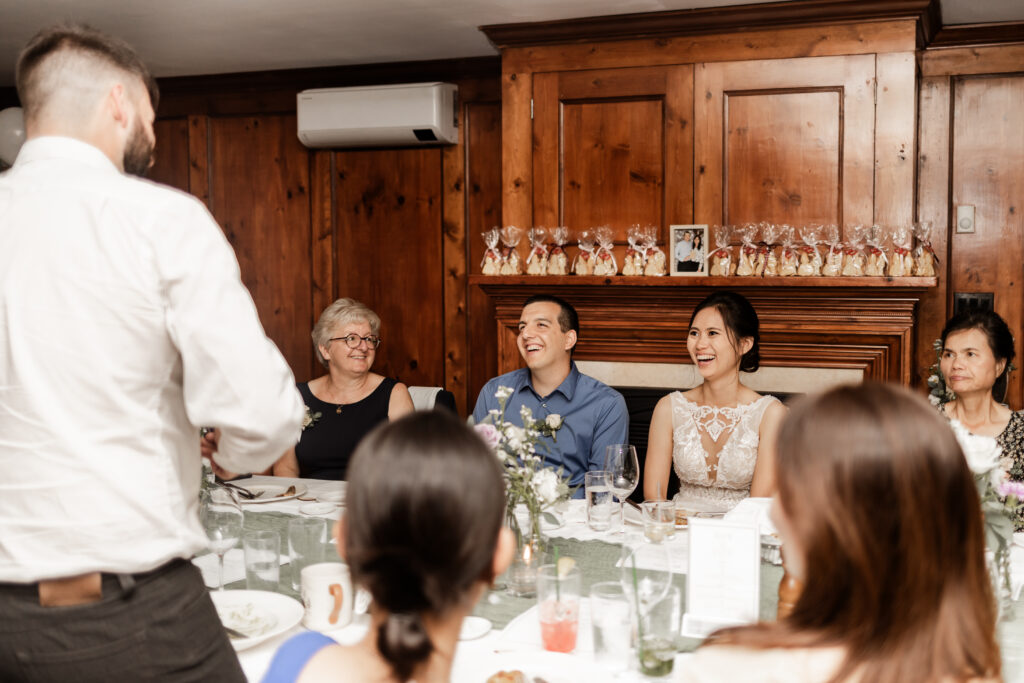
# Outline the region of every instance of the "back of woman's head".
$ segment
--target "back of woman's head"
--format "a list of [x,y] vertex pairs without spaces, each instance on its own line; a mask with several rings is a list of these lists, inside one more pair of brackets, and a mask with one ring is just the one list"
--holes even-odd
[[346,523],[345,552],[355,582],[365,587],[388,617],[378,630],[378,649],[401,681],[409,678],[417,664],[426,661],[433,649],[422,622],[423,615],[442,615],[463,602],[476,582],[492,580],[492,562],[503,519],[504,501],[502,476],[497,458],[471,429],[453,416],[433,411],[415,413],[375,429],[357,448],[349,468]]
[[861,666],[864,680],[890,681],[933,680],[999,673],[999,654],[994,638],[994,615],[990,584],[984,562],[984,530],[975,482],[951,429],[925,401],[900,387],[871,383],[837,388],[795,406],[780,430],[777,467],[778,499],[802,555],[805,586],[786,625],[795,632],[848,648],[846,675]]
[[751,338],[753,342],[751,349],[742,355],[739,370],[746,372],[754,372],[758,370],[760,358],[759,339],[759,318],[752,304],[740,294],[730,291],[716,291],[697,304],[691,316],[690,324],[691,328],[697,315],[702,309],[715,308],[721,316],[733,346],[738,349],[742,338]]
[[1016,354],[1013,336],[1006,322],[994,311],[969,307],[948,320],[941,333],[941,344],[945,347],[948,336],[956,332],[977,329],[985,335],[990,349],[996,361],[1005,361],[1003,372],[997,377],[992,389],[992,395],[997,401],[1002,401],[1006,394],[1010,365]]

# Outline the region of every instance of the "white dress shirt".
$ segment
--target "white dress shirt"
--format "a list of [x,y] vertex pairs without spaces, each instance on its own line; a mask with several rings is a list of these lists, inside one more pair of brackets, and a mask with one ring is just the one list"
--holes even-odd
[[13,168],[0,176],[0,582],[24,583],[97,571],[140,573],[176,557],[189,557],[207,544],[197,516],[200,472],[198,425],[221,428],[218,463],[229,471],[247,472],[267,467],[299,439],[304,408],[288,366],[259,323],[253,301],[241,281],[234,253],[210,214],[195,197],[121,173],[98,148],[71,138],[43,137],[26,141]]

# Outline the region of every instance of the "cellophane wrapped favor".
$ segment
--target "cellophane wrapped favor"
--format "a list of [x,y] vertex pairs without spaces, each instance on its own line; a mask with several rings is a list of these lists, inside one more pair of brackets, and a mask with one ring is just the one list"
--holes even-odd
[[770,277],[779,276],[778,268],[779,264],[777,255],[774,246],[778,241],[780,226],[774,224],[766,223],[762,225],[762,240],[765,246],[765,263],[763,273],[764,277]]
[[865,252],[866,258],[864,272],[866,276],[884,276],[886,273],[886,268],[888,261],[884,248],[884,244],[885,234],[881,226],[876,224],[872,226],[866,239],[866,245]]
[[831,224],[823,228],[825,242],[828,246],[826,254],[825,261],[822,271],[822,275],[832,277],[841,275],[842,271],[843,249],[840,239],[839,225]]
[[577,275],[592,275],[594,270],[595,260],[595,239],[591,232],[587,230],[583,230],[578,233],[577,238],[579,252],[575,258],[573,264],[573,272]]
[[528,239],[530,243],[530,252],[526,260],[526,273],[530,275],[544,275],[548,274],[548,263],[549,259],[547,242],[546,244],[547,230],[543,227],[533,227],[528,232]]
[[645,257],[645,262],[644,275],[649,276],[663,276],[667,274],[667,259],[663,250],[657,246],[657,228],[654,226],[646,226],[643,230],[643,235],[641,245],[644,251]]
[[821,276],[822,259],[817,246],[821,239],[821,226],[806,226],[799,231],[803,244],[797,248],[799,261],[797,275],[802,277]]
[[866,235],[866,226],[860,225],[847,226],[846,233],[846,246],[844,250],[842,276],[864,276],[865,256],[863,252]]
[[911,252],[912,242],[912,232],[907,226],[897,226],[892,233],[892,248],[889,260],[888,275],[895,277],[909,276],[913,275],[914,258]]
[[502,256],[501,275],[518,275],[522,274],[522,265],[516,248],[522,236],[522,230],[515,226],[506,226],[501,232],[501,240],[503,245]]
[[618,272],[617,262],[613,251],[614,247],[613,234],[611,228],[607,226],[601,226],[595,230],[595,236],[598,246],[595,257],[595,262],[593,274],[603,276],[616,275]]
[[628,245],[626,251],[623,265],[622,274],[626,276],[639,276],[644,274],[645,258],[645,252],[642,245],[643,239],[643,232],[638,223],[629,228],[627,235],[627,239]]
[[738,233],[741,240],[741,245],[739,249],[738,262],[736,272],[736,276],[743,276],[747,277],[755,275],[756,269],[757,248],[755,243],[756,241],[758,226],[754,224],[746,224],[738,229]]
[[481,264],[481,271],[483,275],[499,275],[501,268],[501,255],[498,245],[500,238],[500,230],[497,226],[481,233],[485,243],[486,247]]
[[918,242],[914,252],[914,259],[915,265],[913,274],[916,276],[935,277],[936,273],[936,264],[938,260],[931,243],[932,225],[930,221],[922,221],[914,225],[914,235]]
[[565,250],[565,246],[569,239],[569,229],[566,227],[557,227],[552,229],[551,234],[553,244],[550,248],[548,260],[547,271],[549,275],[564,275],[568,274],[568,258]]
[[780,240],[782,244],[780,249],[779,266],[779,276],[796,276],[798,269],[798,258],[793,243],[795,239],[795,227],[783,224],[780,228]]
[[731,232],[730,227],[726,225],[713,226],[713,234],[716,247],[710,258],[711,267],[710,265],[709,275],[716,276],[729,276],[735,273],[736,266],[733,260],[733,253],[730,246]]

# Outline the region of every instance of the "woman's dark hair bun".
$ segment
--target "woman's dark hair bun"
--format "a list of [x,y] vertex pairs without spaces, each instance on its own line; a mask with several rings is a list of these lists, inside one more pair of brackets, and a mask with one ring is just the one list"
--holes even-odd
[[377,644],[379,652],[390,665],[398,678],[404,681],[409,679],[417,665],[427,659],[434,649],[419,614],[415,613],[390,613],[385,621],[378,627]]

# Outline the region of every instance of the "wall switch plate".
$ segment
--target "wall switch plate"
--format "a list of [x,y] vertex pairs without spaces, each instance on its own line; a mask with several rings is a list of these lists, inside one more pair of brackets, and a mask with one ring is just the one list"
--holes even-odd
[[955,233],[975,233],[975,207],[972,205],[958,205],[956,208],[956,222]]

